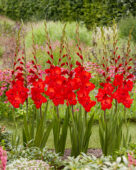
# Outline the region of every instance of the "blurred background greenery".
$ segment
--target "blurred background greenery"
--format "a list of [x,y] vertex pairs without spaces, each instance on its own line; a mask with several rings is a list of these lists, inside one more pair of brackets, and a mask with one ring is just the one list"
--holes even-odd
[[14,20],[33,21],[42,20],[44,19],[54,21],[78,21],[83,22],[86,26],[86,27],[90,29],[95,26],[108,25],[112,24],[113,18],[117,21],[119,21],[122,17],[131,16],[136,16],[136,1],[134,0],[0,0],[0,15],[5,15]]

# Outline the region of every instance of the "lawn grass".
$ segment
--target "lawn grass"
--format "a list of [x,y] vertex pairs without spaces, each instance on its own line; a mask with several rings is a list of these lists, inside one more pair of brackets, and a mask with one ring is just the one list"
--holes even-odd
[[[89,144],[89,148],[100,148],[99,135],[99,128],[98,124],[94,124],[92,129],[92,133]],[[129,125],[131,137],[132,137],[131,143],[136,143],[136,123],[132,123],[132,121]],[[4,126],[6,125],[7,130],[11,132],[14,132],[15,130],[15,128],[12,122],[1,121],[0,124],[0,125],[4,125]],[[49,149],[54,149],[54,144],[53,133],[51,132],[46,145]],[[69,131],[68,133],[66,147],[66,148],[70,148],[71,147],[70,136]],[[19,125],[18,131],[18,135],[21,135],[21,125]],[[124,125],[124,127],[123,132],[126,133],[126,129]]]

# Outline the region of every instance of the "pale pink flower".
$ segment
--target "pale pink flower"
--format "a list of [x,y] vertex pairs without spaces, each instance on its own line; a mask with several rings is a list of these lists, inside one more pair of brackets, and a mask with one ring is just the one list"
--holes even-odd
[[7,155],[6,151],[3,150],[1,146],[0,149],[0,169],[2,170],[6,170],[7,159]]

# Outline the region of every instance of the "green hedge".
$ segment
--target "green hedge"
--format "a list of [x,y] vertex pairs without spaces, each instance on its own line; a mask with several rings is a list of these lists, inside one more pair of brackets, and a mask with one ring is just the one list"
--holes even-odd
[[42,16],[44,18],[45,18],[44,7],[43,3],[45,2],[41,0],[5,0],[5,2],[3,6],[4,6],[3,11],[4,9],[4,14],[14,20],[21,20],[21,19],[25,21],[30,20],[34,19],[32,18],[38,19]]
[[58,21],[56,20],[67,21],[83,21],[86,25],[89,29],[90,28],[95,25],[106,25],[111,23],[113,19],[119,20],[122,16],[128,15],[130,14],[134,16],[136,15],[136,1],[132,0],[129,2],[126,0],[0,0],[0,14],[3,14],[15,20],[21,20],[21,19],[25,21],[34,20],[43,20],[41,19],[51,20]]

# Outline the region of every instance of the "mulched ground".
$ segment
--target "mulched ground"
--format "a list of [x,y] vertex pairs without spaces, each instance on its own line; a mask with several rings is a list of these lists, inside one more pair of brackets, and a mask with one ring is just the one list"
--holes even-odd
[[[88,149],[87,155],[90,155],[91,154],[98,158],[102,156],[102,150],[100,149]],[[68,158],[68,156],[70,156],[71,149],[70,151],[70,149],[66,149],[63,157],[61,158],[64,160]]]
[[88,153],[86,154],[91,154],[98,158],[102,156],[102,150],[100,149],[88,149]]

